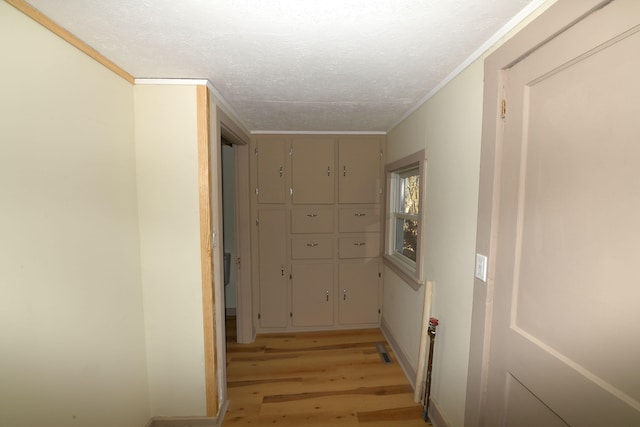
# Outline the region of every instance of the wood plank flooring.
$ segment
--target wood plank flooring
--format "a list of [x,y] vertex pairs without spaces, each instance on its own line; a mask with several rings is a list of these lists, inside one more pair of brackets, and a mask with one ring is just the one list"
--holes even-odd
[[[227,372],[229,405],[222,427],[241,426],[344,426],[395,427],[430,426],[421,419],[421,407],[413,402],[413,391],[379,329],[259,335],[254,344],[235,344],[235,319],[227,319]],[[383,341],[392,360],[392,364],[384,364],[374,346]]]

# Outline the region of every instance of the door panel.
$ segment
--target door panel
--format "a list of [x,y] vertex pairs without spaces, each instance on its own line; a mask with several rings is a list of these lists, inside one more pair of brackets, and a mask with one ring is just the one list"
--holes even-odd
[[506,425],[513,427],[567,427],[568,425],[533,394],[528,390],[512,376],[510,374],[507,378],[507,396],[506,419]]
[[297,138],[292,141],[292,181],[293,191],[292,202],[296,204],[333,203],[335,188],[335,159],[335,141],[331,138]]
[[285,203],[287,194],[286,168],[286,150],[287,142],[283,139],[260,139],[257,143],[257,184],[258,192],[257,199],[258,203]]
[[333,317],[334,297],[333,293],[334,273],[334,268],[333,264],[293,264],[292,269],[293,326],[328,326],[333,324]]
[[491,350],[495,368],[489,371],[488,425],[603,425],[640,426],[640,378],[636,366],[640,356],[640,285],[640,243],[640,168],[636,165],[640,155],[640,84],[637,77],[640,73],[640,2],[619,0],[596,12],[530,55],[508,71],[507,108],[502,156],[501,197]]
[[379,190],[382,188],[380,170],[381,160],[379,139],[375,137],[367,138],[361,138],[339,139],[339,203],[378,203],[380,198]]
[[367,263],[340,264],[339,269],[339,297],[340,301],[339,310],[339,316],[340,324],[362,324],[369,323],[374,324],[378,322],[379,315],[378,311],[379,307],[379,285],[380,281],[379,274],[380,268],[377,262]]
[[259,214],[259,225],[258,229],[259,247],[259,267],[260,323],[262,327],[286,327],[288,322],[287,315],[288,311],[286,266],[287,262],[286,239],[286,211],[282,209],[260,209]]

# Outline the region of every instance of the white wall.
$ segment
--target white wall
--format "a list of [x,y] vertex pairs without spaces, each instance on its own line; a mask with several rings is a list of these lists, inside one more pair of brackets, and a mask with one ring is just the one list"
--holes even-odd
[[147,352],[147,363],[152,415],[157,416],[206,416],[200,245],[197,150],[196,97],[196,86],[138,85],[135,89],[135,127],[140,244]]
[[15,427],[52,426],[141,427],[150,417],[145,359],[145,344],[140,273],[134,154],[133,87],[7,4],[0,1],[0,59],[2,74],[0,81],[0,425]]
[[[434,403],[451,426],[462,426],[464,418],[467,367],[468,363],[475,249],[482,105],[482,63],[478,61],[470,66],[388,135],[388,163],[424,148],[428,150],[425,209],[424,244],[425,278],[434,281],[432,316],[440,320],[435,347],[433,380],[431,394]],[[383,317],[395,339],[401,347],[416,371],[417,366],[424,287],[415,292],[389,269],[385,269],[385,285],[383,305]]]

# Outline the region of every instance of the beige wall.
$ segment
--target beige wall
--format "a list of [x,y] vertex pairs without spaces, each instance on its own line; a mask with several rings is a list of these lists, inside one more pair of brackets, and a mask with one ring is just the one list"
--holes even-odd
[[[393,161],[424,148],[428,150],[425,209],[424,246],[425,278],[434,281],[432,316],[440,319],[435,348],[433,382],[431,392],[434,403],[452,426],[463,426],[468,361],[475,247],[482,101],[482,64],[476,61],[388,135],[388,161]],[[383,306],[383,316],[395,338],[416,370],[417,366],[424,286],[416,292],[385,268],[385,288]]]
[[146,370],[144,324],[141,292],[135,174],[133,87],[5,3],[0,2],[0,205],[0,425],[15,427],[52,426],[141,427],[150,417]]
[[135,127],[140,245],[149,385],[152,415],[157,416],[206,416],[200,245],[197,150],[196,104],[196,87],[189,85],[136,85],[135,90]]
[[[474,284],[475,243],[476,239],[484,71],[483,58],[556,1],[550,0],[543,4],[508,34],[446,85],[414,113],[392,130],[388,136],[388,162],[393,161],[424,148],[428,149],[427,178],[424,237],[425,278],[434,281],[431,315],[439,319],[435,349],[433,379],[431,394],[433,403],[448,425],[455,427],[464,425],[471,333],[471,324]],[[415,370],[417,366],[424,289],[415,292],[390,270],[386,268],[383,317],[393,335]]]

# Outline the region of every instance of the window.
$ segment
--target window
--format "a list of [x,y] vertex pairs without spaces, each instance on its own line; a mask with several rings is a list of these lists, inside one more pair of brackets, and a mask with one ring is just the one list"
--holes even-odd
[[387,221],[384,259],[386,264],[408,283],[414,287],[419,287],[422,283],[421,266],[422,262],[420,256],[421,249],[422,199],[421,195],[424,189],[425,153],[423,150],[417,153],[387,165],[386,169],[387,191],[386,216]]

